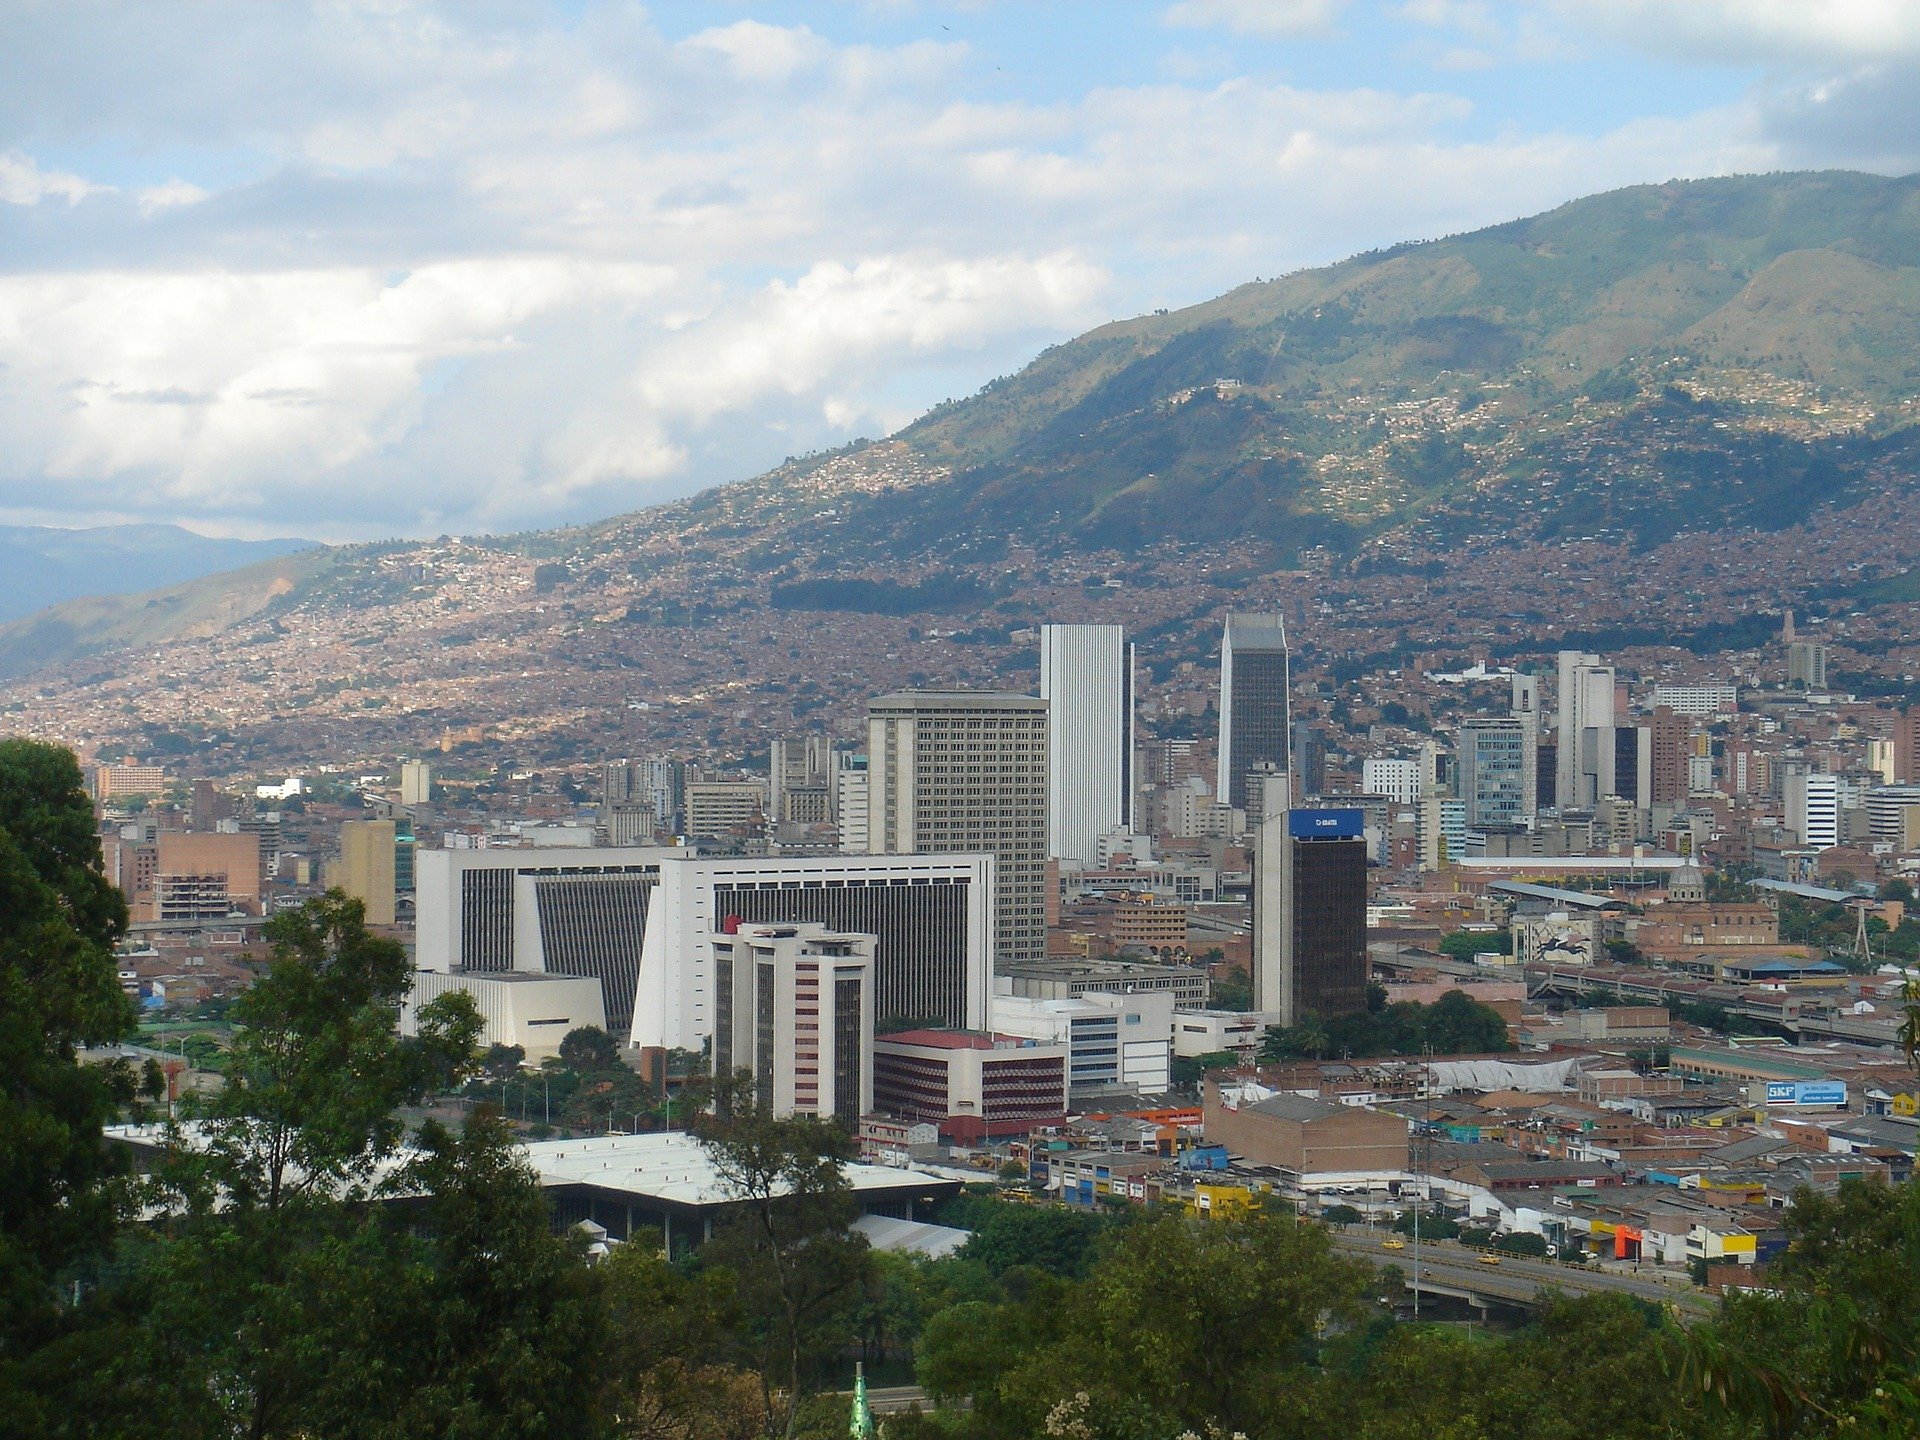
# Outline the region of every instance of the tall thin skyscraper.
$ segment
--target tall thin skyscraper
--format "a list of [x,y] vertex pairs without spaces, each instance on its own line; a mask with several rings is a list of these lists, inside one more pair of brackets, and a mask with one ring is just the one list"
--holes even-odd
[[1298,809],[1270,814],[1257,830],[1253,938],[1253,1001],[1255,1010],[1279,1013],[1281,1026],[1292,1026],[1308,1012],[1324,1020],[1365,1010],[1369,966],[1366,941],[1367,859],[1363,812],[1357,810]]
[[1221,655],[1220,732],[1216,795],[1234,807],[1245,809],[1248,798],[1248,775],[1263,762],[1284,770],[1289,767],[1290,719],[1290,661],[1283,617],[1277,614],[1229,614],[1224,629]]
[[1040,644],[1040,694],[1048,704],[1048,854],[1069,869],[1087,868],[1097,863],[1100,837],[1122,827],[1131,829],[1131,759],[1134,749],[1134,655],[1120,625],[1043,625]]
[[1032,695],[970,691],[910,691],[881,696],[869,702],[869,851],[874,854],[991,854],[995,861],[995,954],[998,962],[1044,958],[1047,839],[1047,702]]
[[1591,808],[1598,798],[1593,781],[1586,781],[1582,764],[1583,740],[1585,731],[1614,725],[1615,693],[1615,671],[1602,663],[1599,656],[1577,651],[1558,652],[1557,772],[1555,789],[1559,807],[1564,810]]
[[1471,827],[1518,824],[1529,820],[1533,814],[1536,771],[1535,740],[1530,716],[1472,718],[1461,723],[1459,747],[1459,795],[1465,806],[1465,823]]

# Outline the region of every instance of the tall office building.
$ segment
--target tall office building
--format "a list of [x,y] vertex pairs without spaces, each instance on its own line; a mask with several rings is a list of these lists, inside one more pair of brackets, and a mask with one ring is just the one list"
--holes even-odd
[[1614,725],[1615,671],[1602,663],[1599,656],[1577,651],[1561,651],[1558,656],[1557,768],[1555,794],[1561,810],[1591,808],[1598,797],[1589,784],[1583,785],[1583,737],[1587,730]]
[[371,925],[390,926],[395,923],[397,826],[393,820],[346,821],[340,828],[341,853],[338,885],[346,894],[363,902],[366,922]]
[[1216,796],[1240,810],[1247,807],[1247,776],[1262,762],[1284,769],[1288,768],[1291,732],[1289,653],[1283,617],[1278,614],[1233,614],[1227,616],[1223,633],[1220,675],[1220,731]]
[[714,1072],[746,1071],[756,1110],[779,1120],[796,1115],[839,1118],[852,1128],[873,1108],[873,1051],[875,1028],[872,985],[876,936],[835,931],[821,925],[746,925],[730,919],[722,932],[711,937],[715,986]]
[[1788,828],[1796,834],[1803,847],[1817,852],[1840,844],[1840,778],[1834,774],[1801,772],[1786,775],[1784,786]]
[[1383,796],[1398,803],[1410,804],[1419,798],[1421,769],[1420,760],[1396,757],[1368,757],[1362,763],[1362,789],[1365,794]]
[[1324,732],[1317,725],[1303,721],[1292,726],[1292,772],[1297,778],[1301,797],[1319,797],[1325,793],[1327,744]]
[[664,831],[672,832],[684,823],[685,789],[689,778],[688,767],[684,762],[667,757],[651,757],[644,762],[644,793],[638,797],[653,808],[657,826]]
[[839,837],[839,850],[844,854],[864,854],[869,844],[869,780],[866,755],[840,751],[835,757],[831,787],[833,814]]
[[774,739],[770,745],[769,781],[767,820],[770,825],[824,823],[828,817],[828,773],[831,756],[826,736],[817,734],[798,739]]
[[1047,702],[1037,697],[997,692],[915,691],[880,696],[869,703],[869,851],[876,855],[990,854],[996,865],[995,954],[998,961],[1036,960],[1045,954],[1045,897],[1047,846]]
[[1115,830],[1132,828],[1132,758],[1134,747],[1134,656],[1120,625],[1043,625],[1040,640],[1040,695],[1048,703],[1048,857],[1061,860],[1063,869],[1087,869],[1097,864],[1099,838]]
[[1281,1026],[1291,1026],[1308,1012],[1324,1019],[1365,1010],[1369,970],[1366,941],[1367,857],[1363,811],[1295,809],[1268,818],[1258,829],[1253,926],[1253,1008],[1279,1014]]
[[1792,640],[1786,646],[1788,683],[1810,691],[1823,692],[1828,689],[1828,647],[1820,642],[1808,640]]
[[1666,705],[1656,706],[1646,728],[1650,736],[1651,758],[1650,796],[1643,802],[1657,805],[1684,804],[1691,791],[1690,761],[1693,757],[1692,728],[1688,718]]
[[1529,717],[1514,716],[1468,719],[1461,724],[1459,746],[1459,789],[1467,827],[1506,826],[1526,823],[1535,814],[1536,738]]
[[430,805],[432,798],[432,770],[430,762],[419,760],[409,760],[402,763],[400,778],[400,802],[403,807],[410,808]]

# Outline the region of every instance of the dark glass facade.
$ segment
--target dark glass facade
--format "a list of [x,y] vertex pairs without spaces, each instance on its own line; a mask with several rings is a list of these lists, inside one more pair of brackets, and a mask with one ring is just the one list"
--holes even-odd
[[1290,744],[1287,682],[1288,660],[1284,650],[1244,650],[1236,648],[1232,658],[1229,741],[1232,770],[1228,778],[1230,804],[1243,809],[1248,803],[1248,774],[1263,763],[1288,770]]
[[623,1039],[630,1031],[648,903],[656,881],[651,876],[622,875],[594,877],[545,878],[536,883],[535,894],[546,972],[600,980],[609,1033]]
[[1288,839],[1292,869],[1291,962],[1296,1013],[1308,1010],[1324,1018],[1364,1011],[1369,970],[1366,945],[1367,859],[1365,840],[1302,840]]
[[801,882],[791,879],[751,884],[718,884],[714,890],[713,913],[718,919],[733,915],[751,924],[817,922],[839,932],[874,934],[878,940],[874,963],[875,1015],[881,1021],[911,1020],[955,1029],[967,1025],[967,881],[938,879],[865,883],[857,879]]
[[856,1126],[861,1114],[864,983],[858,974],[836,978],[834,982],[834,1021],[832,1058],[834,1081],[834,1115]]

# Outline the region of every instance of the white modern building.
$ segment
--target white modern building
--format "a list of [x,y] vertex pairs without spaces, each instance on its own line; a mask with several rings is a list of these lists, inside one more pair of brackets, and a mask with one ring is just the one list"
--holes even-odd
[[995,862],[989,855],[752,857],[700,857],[681,847],[571,850],[426,850],[419,852],[416,964],[422,970],[469,973],[529,972],[586,975],[602,981],[609,1032],[636,1045],[700,1049],[715,1032],[712,938],[731,916],[748,924],[816,924],[877,937],[873,985],[876,1023],[900,1017],[971,1029],[986,1025],[991,987]]
[[1803,847],[1817,851],[1832,848],[1840,843],[1841,784],[1838,775],[1808,772],[1797,772],[1786,775],[1784,787],[1788,828],[1797,835]]
[[1648,709],[1666,706],[1677,715],[1698,719],[1711,719],[1736,712],[1738,708],[1738,690],[1734,684],[1708,683],[1696,685],[1661,684],[1654,687]]
[[1417,758],[1383,757],[1367,757],[1362,763],[1362,793],[1369,795],[1378,795],[1400,804],[1412,804],[1420,797],[1422,764]]
[[871,987],[877,936],[839,932],[822,925],[746,925],[728,921],[722,932],[710,937],[717,1002],[712,1064],[716,1076],[740,1070],[749,1079],[752,1104],[763,1114],[782,1119],[797,1115],[839,1118],[853,1128],[873,1107],[874,1014]]
[[410,808],[430,805],[432,796],[432,768],[429,762],[418,760],[409,760],[402,763],[400,775],[400,802],[403,807]]
[[1131,761],[1134,750],[1134,654],[1120,625],[1043,625],[1040,640],[1040,695],[1048,703],[1048,855],[1070,870],[1096,865],[1100,836],[1133,826]]
[[1598,797],[1581,763],[1583,738],[1588,730],[1614,726],[1616,678],[1613,668],[1602,664],[1599,656],[1579,651],[1558,652],[1558,744],[1556,758],[1556,804],[1562,811],[1592,807]]
[[400,1026],[402,1035],[417,1035],[419,1008],[452,991],[470,994],[484,1026],[479,1043],[521,1047],[532,1064],[557,1054],[561,1043],[575,1028],[607,1028],[602,983],[592,978],[527,972],[483,973],[421,971],[415,971],[413,987],[402,1008]]
[[1516,717],[1469,718],[1460,725],[1458,785],[1467,827],[1522,824],[1531,820],[1536,808],[1536,743],[1531,719]]
[[1049,1043],[1063,1043],[1068,1047],[1070,1091],[1125,1089],[1147,1094],[1161,1094],[1171,1086],[1174,995],[1167,991],[1135,993],[1089,993],[1073,999],[1040,999],[997,993],[993,999],[994,1031]]

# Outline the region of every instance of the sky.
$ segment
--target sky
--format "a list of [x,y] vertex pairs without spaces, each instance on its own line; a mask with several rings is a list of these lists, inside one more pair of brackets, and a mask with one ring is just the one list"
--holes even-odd
[[1920,169],[1920,0],[953,0],[818,0],[812,4],[179,0],[8,0],[0,6],[0,523],[176,522],[208,534],[341,540],[506,532],[605,517],[763,471],[786,457],[887,433],[1088,328],[1397,241],[1461,232],[1626,184],[1739,172],[1840,166],[1900,175]]

